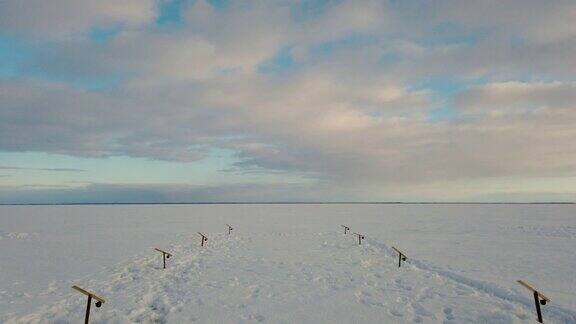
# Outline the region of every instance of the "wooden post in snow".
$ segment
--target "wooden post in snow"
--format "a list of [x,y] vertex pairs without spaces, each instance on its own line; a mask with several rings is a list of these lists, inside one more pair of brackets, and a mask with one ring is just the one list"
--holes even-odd
[[391,248],[394,249],[399,255],[399,257],[398,266],[401,267],[401,263],[402,261],[406,261],[407,260],[407,256],[396,248],[394,247]]
[[228,228],[228,235],[230,235],[232,230],[234,229],[228,224],[226,224]]
[[104,299],[98,296],[93,293],[74,285],[72,288],[87,296],[88,297],[85,318],[85,324],[89,324],[89,318],[92,299],[96,300],[95,306],[97,307],[101,307],[101,305],[106,302],[105,301]]
[[350,228],[350,227],[343,225],[340,226],[344,228],[344,234],[347,234],[347,232]]
[[163,269],[167,268],[166,267],[166,259],[171,257],[172,255],[169,253],[165,251],[161,250],[157,248],[155,248],[155,250],[162,253],[163,255]]
[[358,236],[358,241],[360,246],[361,245],[361,241],[366,238],[364,237],[365,236],[357,233],[353,233]]
[[202,233],[198,232],[198,233],[201,237],[201,246],[204,246],[204,242],[208,240],[208,238],[204,235]]
[[538,322],[543,323],[543,321],[540,304],[541,305],[546,305],[547,302],[550,302],[550,299],[545,296],[538,291],[533,287],[522,280],[517,280],[518,283],[526,288],[532,292],[534,297],[535,305],[537,314]]

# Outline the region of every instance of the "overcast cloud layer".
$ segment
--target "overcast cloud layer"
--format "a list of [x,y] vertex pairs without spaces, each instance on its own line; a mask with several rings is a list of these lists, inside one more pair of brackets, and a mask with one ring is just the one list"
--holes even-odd
[[[0,3],[0,34],[27,51],[14,74],[0,79],[0,150],[10,152],[43,152],[94,158],[129,156],[186,163],[204,159],[215,149],[234,152],[234,168],[221,171],[239,174],[254,172],[290,174],[308,179],[302,184],[277,183],[227,185],[197,188],[193,182],[186,188],[168,184],[159,187],[124,184],[92,184],[79,188],[53,189],[0,187],[0,202],[55,201],[76,191],[79,201],[98,201],[107,196],[126,197],[124,201],[201,201],[207,191],[221,198],[210,201],[353,200],[507,200],[575,200],[576,185],[553,185],[576,177],[576,1],[495,0],[491,1],[235,1],[213,4],[203,0],[173,3],[168,0],[81,0],[33,1],[5,0]],[[176,6],[177,13],[167,19],[161,19],[169,5]]]

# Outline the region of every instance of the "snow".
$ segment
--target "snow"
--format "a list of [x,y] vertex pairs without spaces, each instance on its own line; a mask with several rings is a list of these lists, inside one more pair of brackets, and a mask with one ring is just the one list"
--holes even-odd
[[[92,323],[188,323],[240,323],[259,322],[282,323],[354,322],[475,323],[535,323],[534,303],[530,292],[514,282],[521,278],[538,288],[553,301],[542,307],[546,323],[576,323],[576,277],[573,270],[576,266],[576,205],[111,205],[107,206],[0,206],[0,323],[76,323],[83,319],[86,299],[70,287],[75,284],[95,292],[107,300],[101,308],[91,307]],[[344,235],[340,224],[351,226],[351,231],[367,236],[360,246],[354,234]],[[161,255],[154,246],[174,253],[163,270]],[[392,245],[407,254],[408,260],[398,269],[398,257]],[[198,231],[209,236],[205,247],[201,247]],[[228,237],[226,223],[235,227]]]

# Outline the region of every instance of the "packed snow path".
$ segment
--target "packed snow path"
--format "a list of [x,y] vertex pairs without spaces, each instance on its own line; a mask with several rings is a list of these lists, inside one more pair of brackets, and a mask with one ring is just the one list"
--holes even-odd
[[[405,251],[409,259],[398,268],[397,255],[387,244],[367,237],[359,247],[356,236],[335,231],[308,232],[297,230],[291,232],[245,233],[234,231],[232,235],[208,233],[209,239],[205,247],[200,247],[200,236],[191,236],[187,244],[160,247],[173,253],[173,257],[167,260],[167,269],[162,269],[161,254],[151,249],[148,257],[131,260],[104,273],[72,282],[102,295],[108,301],[100,308],[92,308],[91,323],[233,323],[256,322],[285,323],[393,323],[402,322],[425,323],[534,323],[535,319],[533,302],[529,294],[521,295],[511,290],[460,276],[448,271],[432,267],[421,261],[411,259],[409,251]],[[71,290],[69,297],[23,317],[2,319],[9,323],[78,323],[83,321],[86,299]],[[576,312],[556,307],[552,304],[543,307],[545,323],[576,323]]]

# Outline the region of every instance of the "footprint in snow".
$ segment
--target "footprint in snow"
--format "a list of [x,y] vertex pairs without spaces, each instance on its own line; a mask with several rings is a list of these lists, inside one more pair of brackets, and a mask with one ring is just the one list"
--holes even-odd
[[254,299],[259,297],[260,290],[261,289],[256,286],[250,288],[249,298],[250,298]]
[[433,313],[429,311],[421,304],[417,302],[414,302],[410,303],[410,308],[413,310],[411,311],[417,315],[417,317],[425,316],[423,317],[428,317],[433,316]]
[[395,279],[396,286],[401,289],[408,291],[411,291],[412,289],[413,288],[409,285],[401,281],[403,280],[400,279]]
[[247,316],[241,316],[241,318],[251,321],[263,322],[265,319],[266,318],[262,315],[258,314],[250,314]]
[[389,309],[389,313],[394,316],[399,317],[403,317],[403,314],[399,311],[395,309],[391,309],[390,311]]
[[453,313],[451,308],[447,307],[446,306],[443,310],[443,312],[447,320],[453,320],[454,318]]

